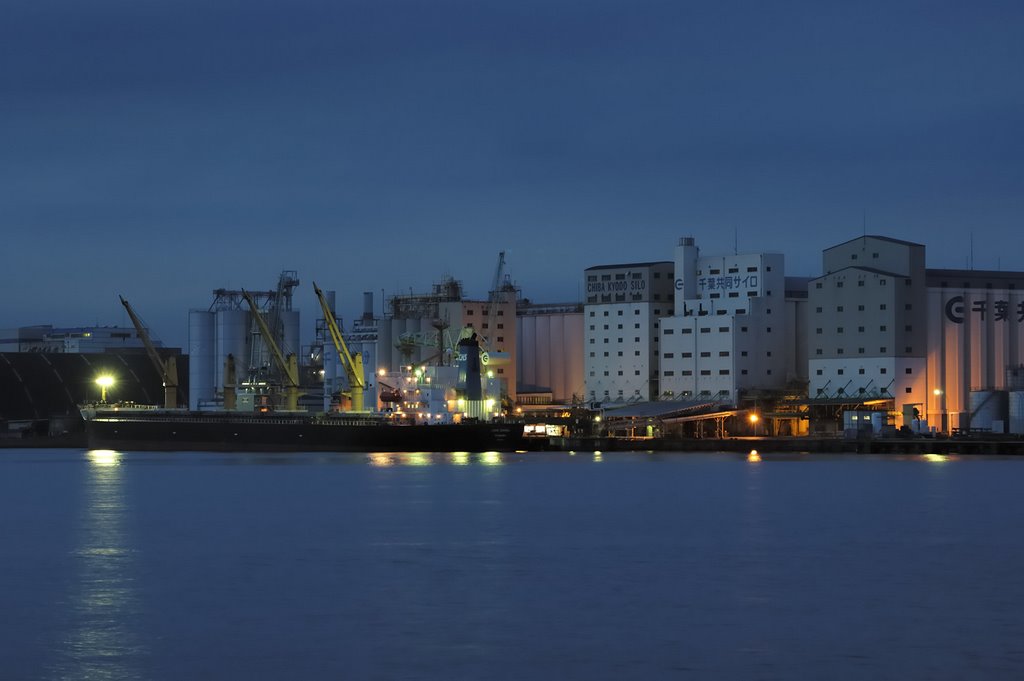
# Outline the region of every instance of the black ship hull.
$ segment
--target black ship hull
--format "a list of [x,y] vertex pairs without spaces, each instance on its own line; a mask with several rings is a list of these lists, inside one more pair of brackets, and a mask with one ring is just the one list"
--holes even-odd
[[386,420],[372,419],[269,415],[238,416],[203,413],[162,414],[152,413],[133,415],[122,412],[117,414],[99,414],[87,419],[85,424],[88,447],[95,449],[162,451],[279,451],[390,452],[456,452],[513,451],[525,448],[522,423],[490,422],[451,424],[398,424]]

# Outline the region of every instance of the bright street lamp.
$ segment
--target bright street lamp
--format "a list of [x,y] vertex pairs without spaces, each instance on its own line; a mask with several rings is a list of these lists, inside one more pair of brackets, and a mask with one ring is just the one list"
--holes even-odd
[[95,383],[101,388],[101,402],[104,403],[107,401],[107,389],[111,387],[115,383],[113,376],[105,374],[99,376],[95,379]]

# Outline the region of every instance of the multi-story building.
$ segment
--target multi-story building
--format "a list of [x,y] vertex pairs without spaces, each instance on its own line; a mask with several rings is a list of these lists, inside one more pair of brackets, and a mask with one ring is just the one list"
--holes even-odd
[[683,237],[676,248],[674,287],[676,291],[674,314],[661,320],[659,357],[662,399],[707,400],[736,405],[742,390],[781,388],[789,381],[802,375],[801,358],[794,342],[798,290],[788,303],[783,255],[774,253],[735,254],[722,256],[701,256],[693,237]]
[[674,314],[673,265],[671,261],[596,266],[584,270],[586,301],[584,308],[584,375],[586,398],[592,402],[625,402],[654,400],[660,393],[658,369],[659,323],[661,317]]
[[826,249],[823,253],[823,275],[811,281],[808,298],[809,397],[813,399],[839,398],[892,400],[897,414],[924,404],[927,398],[926,360],[928,351],[925,252],[923,245],[880,236],[866,235]]

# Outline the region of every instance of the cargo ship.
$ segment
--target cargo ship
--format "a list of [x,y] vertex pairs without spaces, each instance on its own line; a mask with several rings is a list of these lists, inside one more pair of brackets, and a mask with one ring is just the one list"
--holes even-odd
[[316,451],[349,452],[454,452],[513,451],[525,449],[524,427],[521,422],[500,420],[454,423],[418,423],[383,414],[318,414],[273,412],[244,414],[223,412],[199,412],[163,409],[131,405],[90,405],[82,408],[88,447],[95,449],[162,451],[253,451],[257,452]]

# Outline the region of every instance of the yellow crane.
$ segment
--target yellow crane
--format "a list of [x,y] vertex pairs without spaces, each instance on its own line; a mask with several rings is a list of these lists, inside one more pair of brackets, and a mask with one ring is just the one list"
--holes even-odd
[[281,370],[284,378],[284,409],[288,411],[294,411],[298,410],[299,385],[298,364],[295,353],[290,353],[285,357],[251,295],[243,289],[242,294],[252,311],[261,333],[271,350],[272,354]]
[[119,296],[120,301],[125,308],[143,344],[150,359],[161,378],[164,389],[164,406],[168,409],[177,409],[177,397],[178,379],[175,355],[169,355],[165,361],[160,356],[151,340],[148,332],[128,302],[123,296]]
[[365,382],[363,362],[361,353],[351,354],[338,327],[334,314],[327,302],[322,291],[314,281],[313,286],[324,314],[325,320],[331,335],[333,342],[341,360],[348,380],[353,411],[359,412],[364,410],[364,391],[366,386]]

